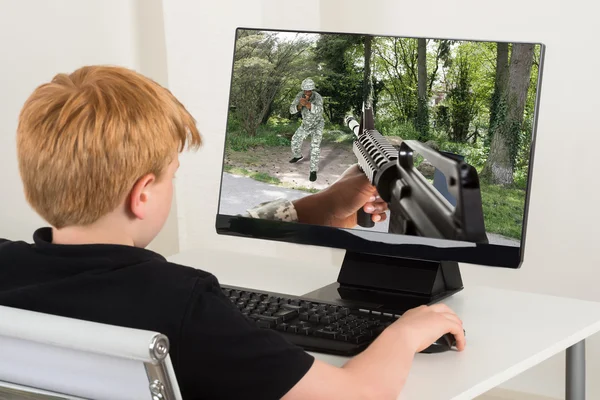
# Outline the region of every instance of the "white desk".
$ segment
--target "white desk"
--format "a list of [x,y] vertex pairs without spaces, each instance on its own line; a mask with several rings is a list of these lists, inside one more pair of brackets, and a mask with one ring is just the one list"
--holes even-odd
[[[567,348],[567,400],[585,400],[585,354],[584,339],[600,331],[600,303],[482,287],[466,287],[463,291],[444,301],[461,317],[467,334],[467,349],[463,352],[449,352],[438,354],[418,354],[400,399],[405,400],[454,400],[471,399],[484,393],[513,377]],[[336,281],[340,265],[336,265],[330,260],[323,260],[322,265],[306,264],[299,260],[285,260],[268,257],[259,257],[236,253],[212,252],[196,250],[180,253],[168,259],[173,262],[198,268],[215,274],[222,284],[252,288],[295,295],[301,295]],[[316,353],[311,353],[317,358],[334,365],[342,366],[348,358]]]

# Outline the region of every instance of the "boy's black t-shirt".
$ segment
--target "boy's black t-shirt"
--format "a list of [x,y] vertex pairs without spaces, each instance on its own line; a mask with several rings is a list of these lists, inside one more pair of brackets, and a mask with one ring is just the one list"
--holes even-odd
[[171,344],[170,355],[181,391],[184,399],[279,399],[293,387],[312,366],[313,357],[285,340],[276,332],[258,329],[240,313],[221,292],[217,279],[207,272],[167,262],[162,256],[151,251],[134,247],[117,245],[53,245],[51,228],[41,228],[34,233],[34,244],[0,240],[0,305],[120,326],[156,331],[167,335]]

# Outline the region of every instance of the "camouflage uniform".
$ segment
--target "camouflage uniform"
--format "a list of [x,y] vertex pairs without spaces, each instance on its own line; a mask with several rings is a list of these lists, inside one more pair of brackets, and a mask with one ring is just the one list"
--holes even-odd
[[297,214],[294,206],[291,201],[284,199],[278,199],[278,200],[262,203],[248,210],[243,216],[246,217],[258,219],[273,220],[291,222],[297,222],[298,220]]
[[[310,172],[318,172],[318,165],[320,154],[320,146],[324,127],[323,108],[323,99],[319,93],[313,91],[309,100],[311,104],[310,110],[306,107],[302,107],[301,111],[302,119],[302,123],[293,136],[291,142],[291,148],[293,157],[298,158],[301,156],[301,150],[303,141],[308,135],[312,135],[310,157]],[[302,90],[296,96],[290,107],[290,113],[295,115],[298,111],[297,107],[301,98],[305,95]],[[313,81],[308,79],[303,82],[303,87],[314,87]],[[304,86],[308,80],[311,86]]]

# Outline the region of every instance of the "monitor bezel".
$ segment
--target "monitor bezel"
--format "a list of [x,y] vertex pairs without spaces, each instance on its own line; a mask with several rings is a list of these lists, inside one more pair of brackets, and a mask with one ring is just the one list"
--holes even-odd
[[[225,215],[217,211],[215,227],[217,234],[324,247],[348,250],[370,254],[435,261],[452,261],[494,267],[517,269],[521,267],[524,259],[527,227],[531,194],[534,161],[541,97],[541,84],[543,77],[544,60],[546,47],[543,43],[535,41],[510,41],[412,36],[407,35],[348,32],[340,31],[323,31],[246,27],[237,27],[233,40],[233,48],[228,103],[229,109],[233,79],[235,52],[235,44],[239,30],[250,30],[315,34],[339,34],[359,36],[398,37],[402,38],[486,42],[529,43],[540,46],[540,54],[534,111],[531,135],[530,158],[527,176],[527,180],[520,247],[492,244],[470,243],[468,246],[461,242],[455,247],[439,247],[431,244],[435,239],[422,237],[424,244],[392,244],[377,240],[377,235],[389,235],[389,233],[371,232],[361,232],[361,236],[373,236],[373,239],[367,239],[356,235],[345,229],[291,222],[263,220],[235,215]],[[218,197],[218,210],[220,207],[225,161],[226,140],[225,136]],[[226,126],[230,115],[227,111]]]

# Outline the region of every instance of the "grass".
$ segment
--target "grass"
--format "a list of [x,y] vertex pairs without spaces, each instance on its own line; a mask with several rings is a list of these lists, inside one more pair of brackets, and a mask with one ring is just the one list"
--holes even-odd
[[310,193],[316,193],[320,191],[319,189],[305,187],[303,186],[297,186],[290,184],[286,182],[282,182],[279,178],[260,172],[250,171],[246,169],[237,167],[229,166],[225,166],[224,171],[232,174],[237,175],[249,177],[255,180],[266,183],[303,191]]
[[481,182],[481,190],[482,202],[486,231],[507,237],[517,239],[521,239],[521,232],[523,221],[523,217],[525,197],[525,191],[517,188],[504,187],[499,185],[494,185]]
[[[228,127],[226,138],[226,147],[231,150],[240,152],[250,150],[255,147],[277,147],[281,146],[288,147],[291,145],[291,138],[300,125],[300,121],[293,122],[288,120],[272,119],[266,124],[260,125],[255,136],[250,136],[245,132],[237,122],[232,122]],[[352,143],[354,136],[348,130],[339,125],[327,123],[324,128],[323,133],[323,142],[338,143]]]
[[239,175],[249,177],[255,180],[266,183],[270,184],[279,185],[282,183],[278,178],[271,176],[265,173],[259,172],[250,171],[242,168],[230,166],[225,166],[224,171],[235,175]]

